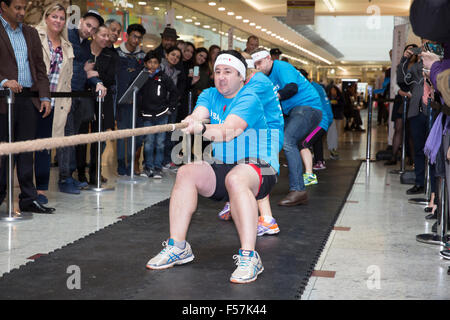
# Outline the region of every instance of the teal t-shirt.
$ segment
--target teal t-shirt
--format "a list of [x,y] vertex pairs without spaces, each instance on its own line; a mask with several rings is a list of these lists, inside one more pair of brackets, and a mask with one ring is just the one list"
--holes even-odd
[[216,88],[208,88],[201,93],[197,100],[196,107],[201,106],[206,107],[209,111],[211,124],[222,124],[228,116],[233,114],[244,120],[248,125],[244,132],[229,142],[213,142],[213,157],[224,163],[235,163],[246,158],[255,158],[263,160],[268,163],[278,172],[279,170],[278,150],[272,150],[268,133],[268,126],[264,114],[264,108],[256,94],[249,90],[244,91],[240,90],[234,98],[230,99],[225,98]]
[[307,106],[321,110],[321,103],[319,95],[312,85],[301,73],[290,64],[284,61],[276,60],[273,63],[273,67],[271,72],[269,78],[275,86],[277,90],[283,89],[288,83],[296,83],[298,87],[298,91],[295,95],[288,99],[281,101],[282,110],[284,114],[288,115],[291,109],[298,106]]
[[311,83],[318,93],[320,97],[322,104],[322,119],[319,125],[322,128],[327,132],[329,127],[333,121],[333,115],[331,106],[327,95],[323,87],[319,84],[315,82],[311,82]]
[[249,90],[256,94],[264,108],[264,113],[268,127],[272,134],[276,129],[276,134],[278,135],[279,147],[279,151],[281,151],[283,145],[284,131],[284,119],[280,102],[277,96],[277,92],[273,84],[268,77],[261,72],[256,72],[240,92],[243,92]]

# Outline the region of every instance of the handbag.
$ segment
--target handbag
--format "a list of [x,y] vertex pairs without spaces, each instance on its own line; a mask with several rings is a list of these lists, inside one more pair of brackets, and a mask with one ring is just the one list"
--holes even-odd
[[76,107],[74,111],[74,115],[76,120],[81,123],[93,121],[95,118],[95,99],[93,98],[77,98],[78,102],[79,103],[75,103]]

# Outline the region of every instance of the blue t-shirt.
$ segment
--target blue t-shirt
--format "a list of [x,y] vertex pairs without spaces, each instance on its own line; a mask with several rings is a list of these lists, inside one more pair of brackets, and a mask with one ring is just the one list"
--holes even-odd
[[248,90],[256,94],[264,108],[264,113],[268,127],[271,131],[269,132],[273,134],[275,129],[278,136],[279,146],[279,151],[281,151],[283,145],[284,131],[284,118],[279,100],[277,96],[277,92],[269,78],[261,72],[256,72],[240,92],[241,93],[246,92]]
[[246,158],[255,158],[263,160],[268,163],[278,172],[279,170],[278,149],[272,150],[267,136],[268,128],[264,113],[263,106],[255,93],[250,91],[244,92],[239,92],[234,98],[230,99],[225,98],[216,88],[208,88],[201,93],[197,101],[196,107],[201,106],[206,107],[209,111],[211,124],[222,124],[229,115],[234,114],[244,120],[248,125],[244,132],[229,142],[213,142],[213,157],[224,163],[235,163]]
[[323,87],[319,84],[315,82],[310,82],[317,91],[320,97],[322,104],[322,109],[321,107],[322,115],[322,119],[319,125],[322,128],[326,131],[327,131],[333,120],[333,114],[331,106],[327,95]]
[[291,109],[298,106],[309,106],[321,110],[321,103],[320,98],[317,92],[308,80],[296,69],[290,64],[284,61],[276,60],[273,63],[273,67],[269,77],[272,82],[275,86],[277,90],[283,89],[288,83],[295,83],[298,87],[298,92],[291,98],[281,101],[282,110],[284,114],[288,115]]

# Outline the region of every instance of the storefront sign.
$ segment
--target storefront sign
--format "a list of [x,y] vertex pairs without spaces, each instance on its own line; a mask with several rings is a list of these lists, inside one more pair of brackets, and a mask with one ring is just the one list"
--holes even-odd
[[288,0],[287,3],[287,12],[286,23],[291,26],[302,25],[313,25],[315,22],[314,18],[315,14],[315,1],[308,1],[292,0]]
[[234,29],[232,26],[228,31],[228,50],[232,50],[233,48],[233,37]]

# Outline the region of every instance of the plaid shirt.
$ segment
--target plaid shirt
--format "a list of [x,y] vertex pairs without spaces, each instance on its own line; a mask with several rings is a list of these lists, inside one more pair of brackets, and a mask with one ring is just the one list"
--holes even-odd
[[[60,68],[63,61],[63,52],[61,46],[60,46],[55,49],[53,49],[53,47],[52,43],[49,38],[48,42],[50,50],[51,58],[49,71],[48,78],[49,76],[50,88],[50,92],[54,92],[57,90],[57,86],[60,74]],[[55,98],[51,98],[51,104],[53,108],[54,106]]]

